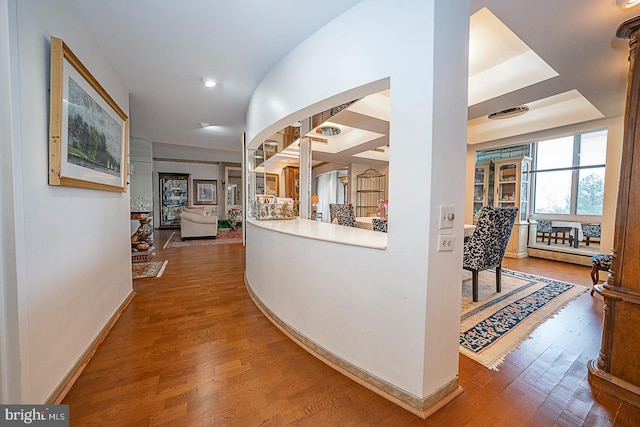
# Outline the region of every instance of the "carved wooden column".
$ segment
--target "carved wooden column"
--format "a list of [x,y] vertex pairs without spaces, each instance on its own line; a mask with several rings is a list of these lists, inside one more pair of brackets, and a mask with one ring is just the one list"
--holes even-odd
[[596,286],[596,291],[605,298],[603,333],[599,360],[588,362],[590,384],[640,407],[640,213],[640,142],[640,117],[638,113],[640,102],[640,63],[637,58],[640,24],[640,15],[620,25],[616,37],[630,40],[629,68],[621,166],[616,215],[613,256],[611,270],[606,284]]

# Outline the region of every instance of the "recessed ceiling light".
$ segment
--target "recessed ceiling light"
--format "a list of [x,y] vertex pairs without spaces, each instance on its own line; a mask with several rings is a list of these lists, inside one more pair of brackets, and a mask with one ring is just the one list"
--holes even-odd
[[492,113],[487,117],[490,119],[501,119],[515,117],[523,114],[529,111],[529,107],[525,105],[509,108],[504,110]]
[[202,78],[203,84],[208,88],[212,88],[216,86],[216,83],[214,79],[208,78],[204,77],[206,78]]
[[277,146],[278,144],[278,142],[273,140],[266,140],[265,143],[265,145],[272,146]]
[[199,122],[199,126],[202,128],[205,128],[210,126],[210,124],[205,122],[201,122],[200,124]]
[[626,9],[631,8],[640,4],[640,0],[616,0],[616,4],[618,7]]
[[325,127],[320,127],[316,129],[316,133],[317,133],[323,136],[335,136],[341,133],[341,129],[333,126],[323,126]]

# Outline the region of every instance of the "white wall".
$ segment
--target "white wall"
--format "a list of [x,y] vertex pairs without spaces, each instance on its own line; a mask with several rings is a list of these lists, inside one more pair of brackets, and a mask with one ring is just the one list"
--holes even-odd
[[620,118],[608,121],[607,125],[608,129],[608,133],[605,175],[605,183],[602,222],[602,235],[600,243],[601,252],[608,253],[614,248],[615,220],[617,209],[617,203],[623,140],[624,126],[624,120],[621,116]]
[[[132,290],[131,263],[129,244],[129,194],[48,185],[48,153],[50,36],[62,38],[123,110],[129,114],[128,93],[67,0],[9,0],[11,59],[16,71],[11,77],[11,90],[16,102],[12,105],[11,166],[14,180],[15,246],[15,267],[18,321],[9,327],[19,335],[20,381],[20,401],[24,403],[45,402]],[[3,244],[3,260],[7,249]]]
[[[151,141],[139,138],[130,137],[130,154],[129,161],[131,166],[129,170],[130,194],[132,204],[138,198],[143,198],[153,200],[153,150]],[[139,221],[135,220],[130,222],[130,231],[133,235],[140,225]]]
[[132,166],[130,172],[130,197],[152,197],[153,193],[152,183],[153,159],[153,150],[151,142],[145,139],[130,137],[130,156],[129,160]]
[[9,45],[10,22],[13,26],[14,9],[10,13],[8,0],[0,0],[0,91],[1,95],[0,100],[0,179],[3,184],[0,188],[0,198],[3,207],[0,211],[0,308],[0,378],[0,403],[19,403],[21,398],[19,337],[18,328],[17,264],[16,251],[16,219],[13,207],[16,199],[14,189],[13,165],[14,151],[11,143],[13,133],[12,106],[15,100],[12,85],[12,68],[15,68]]
[[[297,294],[287,296],[276,283],[287,278],[287,268],[261,276],[264,265],[250,246],[259,242],[247,241],[247,276],[257,295],[278,314],[284,299],[299,309],[287,312],[287,321],[303,334],[370,373],[420,398],[426,398],[457,378],[462,248],[462,220],[446,232],[457,235],[459,243],[452,253],[436,252],[438,208],[440,204],[451,204],[460,215],[464,206],[464,157],[466,136],[467,56],[469,5],[467,1],[443,2],[435,0],[397,3],[373,0],[364,0],[323,28],[296,48],[267,75],[254,93],[247,115],[247,137],[252,147],[287,124],[344,102],[390,87],[391,91],[391,154],[389,170],[390,220],[387,249],[381,262],[369,263],[360,283],[347,282],[341,274],[360,262],[351,263],[351,256],[364,251],[340,247],[344,252],[341,263],[328,265],[326,259],[307,257],[304,246],[295,246],[296,261],[311,270],[332,271],[333,275],[309,275]],[[321,289],[323,280],[334,280],[342,286],[343,292],[335,298],[317,299],[307,298],[304,288]],[[333,317],[331,325],[315,314],[315,304],[323,304]],[[331,61],[317,61],[317,53],[324,51],[331,45]],[[299,64],[313,63],[314,67],[301,69]]]

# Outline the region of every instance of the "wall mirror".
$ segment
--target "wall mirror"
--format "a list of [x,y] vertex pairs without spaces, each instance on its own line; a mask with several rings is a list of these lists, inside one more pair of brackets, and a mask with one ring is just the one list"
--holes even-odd
[[241,167],[236,167],[226,166],[224,173],[225,209],[224,214],[228,213],[231,208],[241,208],[242,204],[242,188],[243,190],[242,181],[242,172]]

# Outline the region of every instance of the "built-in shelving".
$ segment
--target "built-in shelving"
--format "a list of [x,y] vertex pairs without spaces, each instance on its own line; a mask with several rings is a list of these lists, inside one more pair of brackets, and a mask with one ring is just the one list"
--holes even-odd
[[512,206],[519,208],[519,214],[515,224],[513,230],[507,249],[505,256],[516,258],[522,258],[527,256],[527,241],[528,225],[529,203],[529,184],[530,180],[529,176],[531,161],[530,157],[519,157],[515,158],[494,160],[495,188],[495,206],[502,207]]
[[478,218],[479,213],[482,207],[487,206],[493,206],[494,202],[494,162],[483,162],[475,164],[474,185],[473,216],[473,222],[476,223]]

